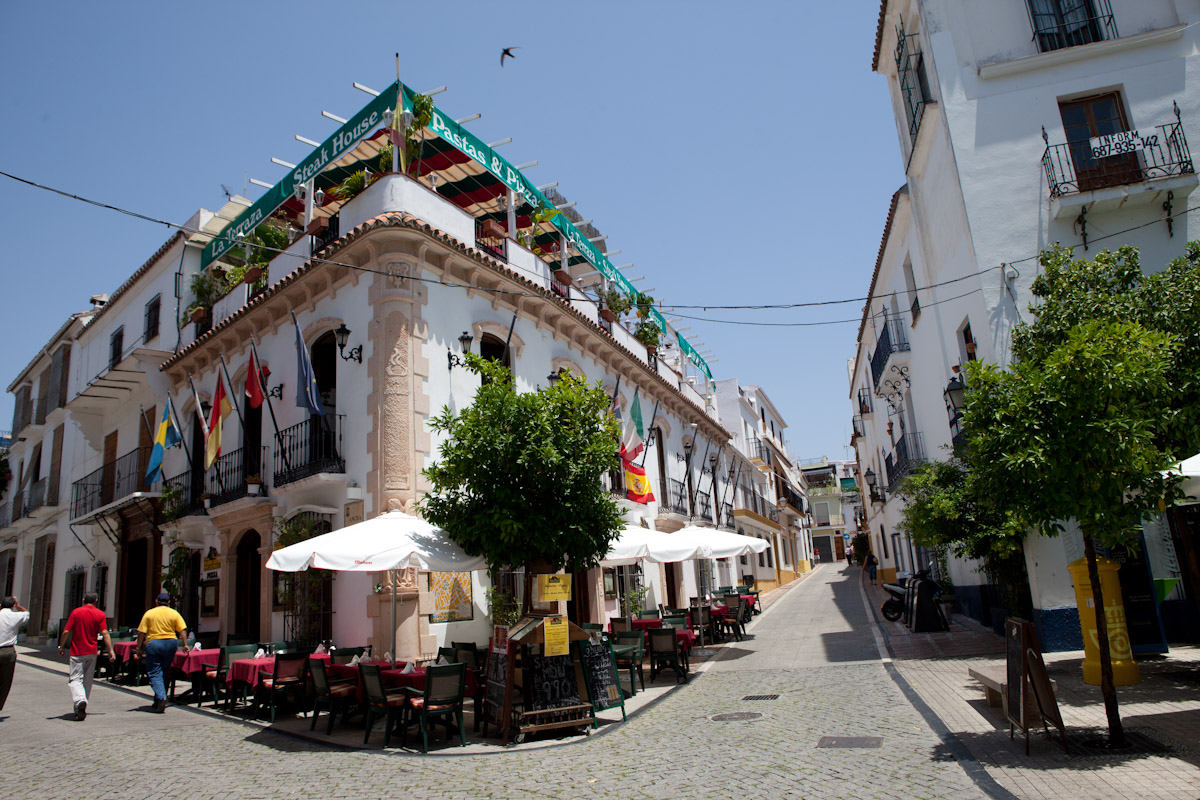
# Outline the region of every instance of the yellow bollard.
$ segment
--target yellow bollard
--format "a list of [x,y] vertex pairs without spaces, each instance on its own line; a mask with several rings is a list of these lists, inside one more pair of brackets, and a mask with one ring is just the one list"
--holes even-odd
[[[1140,670],[1131,653],[1130,640],[1124,612],[1121,589],[1117,575],[1121,563],[1097,556],[1097,566],[1103,595],[1114,682],[1118,686],[1141,684]],[[1096,628],[1094,601],[1086,558],[1081,558],[1068,565],[1073,581],[1085,651],[1082,671],[1084,682],[1090,685],[1099,685],[1101,681],[1101,670],[1098,635]]]

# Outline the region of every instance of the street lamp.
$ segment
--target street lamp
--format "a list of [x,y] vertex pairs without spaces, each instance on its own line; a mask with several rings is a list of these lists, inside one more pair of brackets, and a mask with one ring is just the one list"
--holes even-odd
[[463,331],[459,338],[462,349],[463,357],[455,355],[448,347],[448,369],[451,369],[455,366],[466,366],[465,355],[471,352],[471,345],[473,341],[473,336],[467,331]]
[[876,475],[869,466],[864,474],[864,478],[868,486],[872,489],[875,487],[877,479]]
[[943,393],[949,416],[953,419],[960,415],[964,409],[965,392],[966,387],[963,381],[956,374],[950,380]]
[[341,356],[344,360],[354,360],[361,364],[362,362],[362,345],[352,348],[347,356],[344,351],[348,342],[348,338],[351,332],[343,322],[339,326],[335,331],[336,342]]

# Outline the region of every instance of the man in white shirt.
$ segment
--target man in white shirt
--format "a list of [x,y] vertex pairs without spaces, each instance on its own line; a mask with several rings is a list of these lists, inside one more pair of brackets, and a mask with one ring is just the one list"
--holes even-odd
[[10,690],[16,662],[16,645],[20,626],[28,622],[30,616],[28,610],[17,602],[14,596],[6,596],[0,603],[0,710],[3,709]]

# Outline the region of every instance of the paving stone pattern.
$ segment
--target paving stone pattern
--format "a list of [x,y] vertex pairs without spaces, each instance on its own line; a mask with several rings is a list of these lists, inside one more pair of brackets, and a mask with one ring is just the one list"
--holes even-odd
[[[13,698],[0,717],[0,738],[7,762],[0,776],[0,797],[46,798],[171,796],[181,798],[372,797],[505,798],[521,797],[686,798],[976,798],[985,796],[953,758],[889,677],[875,653],[871,628],[856,582],[835,565],[825,565],[803,581],[779,592],[762,616],[754,617],[746,640],[723,649],[688,685],[602,735],[571,740],[562,746],[471,756],[337,750],[222,718],[173,707],[161,716],[144,713],[145,697],[97,683],[91,713],[83,724],[68,719],[64,676],[20,664]],[[821,737],[880,736],[879,749],[816,748]],[[754,721],[714,722],[713,715],[750,711],[764,714]],[[779,694],[776,700],[742,701],[749,694]]]

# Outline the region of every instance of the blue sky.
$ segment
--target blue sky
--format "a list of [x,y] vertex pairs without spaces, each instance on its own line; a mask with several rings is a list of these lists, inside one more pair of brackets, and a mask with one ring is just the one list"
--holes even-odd
[[[859,298],[866,294],[891,194],[905,181],[885,79],[870,70],[878,8],[873,2],[845,3],[385,3],[214,3],[202,6],[161,3],[13,5],[0,32],[0,169],[76,194],[166,220],[183,222],[199,207],[217,209],[224,201],[223,185],[257,199],[247,176],[274,182],[285,174],[269,158],[298,162],[308,150],[294,134],[321,141],[337,127],[321,110],[348,117],[368,100],[351,82],[382,88],[395,79],[395,51],[400,51],[401,79],[418,90],[449,86],[434,102],[453,117],[483,114],[467,126],[485,141],[514,138],[499,151],[512,163],[540,162],[526,173],[537,185],[553,182],[623,252],[612,259],[668,306],[787,303]],[[170,236],[169,229],[0,179],[0,203],[7,235],[0,261],[5,286],[0,373],[6,387],[70,313],[87,308],[90,295],[114,290]],[[817,309],[778,311],[687,310],[682,314],[732,322],[685,321],[685,336],[712,351],[714,375],[762,386],[789,423],[788,448],[796,458],[846,458],[851,410],[844,362],[853,355],[857,323],[771,328],[750,323],[858,321],[861,301]],[[0,428],[10,428],[13,398],[7,392],[0,403]],[[500,50],[511,45],[518,57],[499,67]]]

